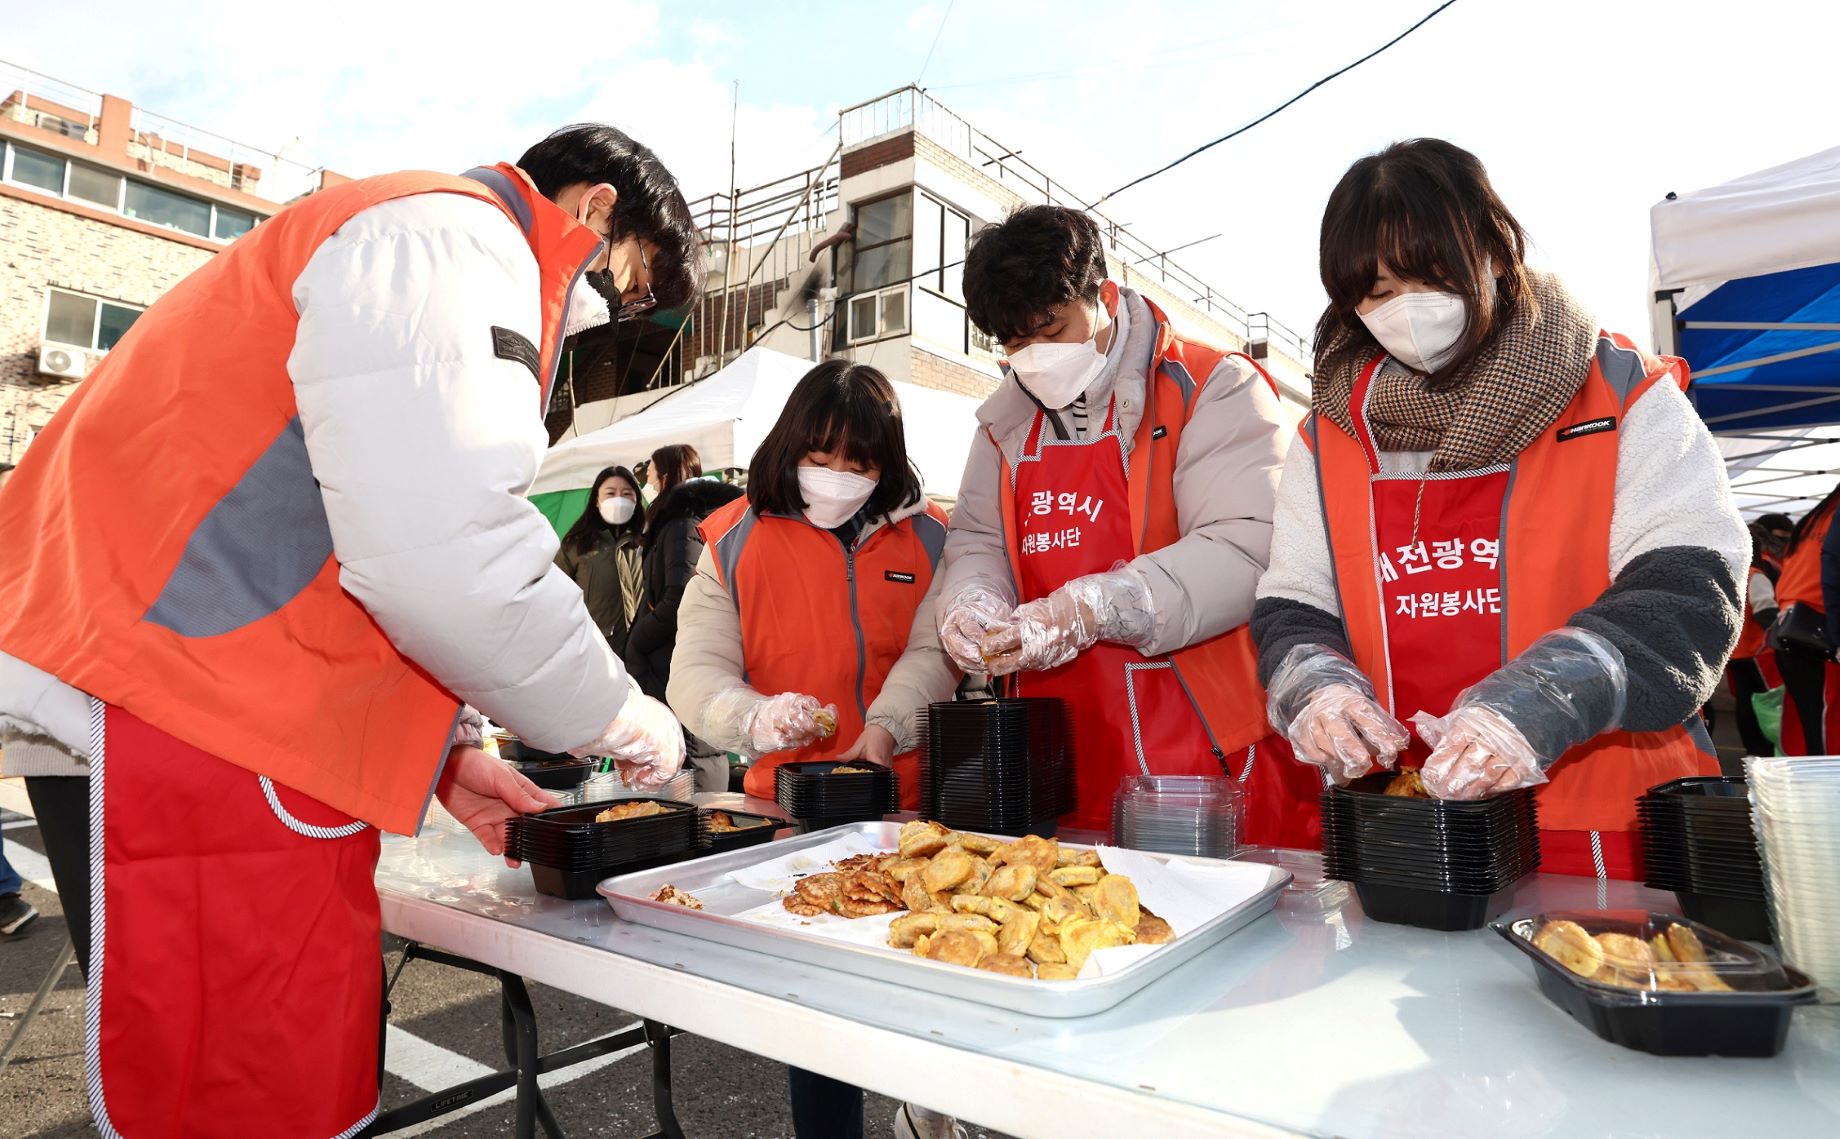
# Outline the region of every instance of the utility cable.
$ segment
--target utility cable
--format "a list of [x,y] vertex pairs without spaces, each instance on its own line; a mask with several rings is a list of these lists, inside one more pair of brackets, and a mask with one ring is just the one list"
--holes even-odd
[[1274,109],[1224,135],[1196,148],[1163,166],[1131,181],[1104,195],[1092,204],[1096,208],[1116,195],[1157,177],[1196,156],[1244,133],[1272,118],[1326,84],[1381,54],[1409,36],[1452,5],[1457,0],[1446,1],[1381,46],[1312,84]]

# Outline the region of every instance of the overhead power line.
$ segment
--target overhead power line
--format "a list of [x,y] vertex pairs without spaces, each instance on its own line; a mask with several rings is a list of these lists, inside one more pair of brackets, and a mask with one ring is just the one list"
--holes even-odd
[[939,25],[934,39],[921,68],[914,82],[916,86],[920,84],[942,37],[953,7],[954,0],[948,0],[947,6]]
[[1095,209],[1116,195],[1161,175],[1192,158],[1261,124],[1298,102],[1317,89],[1379,55],[1405,39],[1456,2],[1455,0],[1446,1],[1381,46],[1314,83],[1272,110],[1222,136],[1202,145],[1161,167],[1131,181],[1105,194],[1092,204]]

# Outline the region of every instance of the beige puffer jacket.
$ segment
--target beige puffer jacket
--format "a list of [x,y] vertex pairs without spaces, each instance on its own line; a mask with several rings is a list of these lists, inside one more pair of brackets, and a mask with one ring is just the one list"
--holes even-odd
[[[709,714],[716,695],[746,682],[739,614],[731,594],[719,578],[712,547],[705,547],[693,578],[686,587],[678,615],[677,635],[668,687],[668,703],[691,733],[722,749],[739,753],[748,751],[748,742],[735,724],[723,723]],[[915,611],[907,645],[868,707],[864,723],[885,728],[894,738],[897,756],[917,747],[918,711],[932,703],[950,699],[961,676],[940,645],[936,630],[936,606],[942,576],[935,572],[930,588]],[[926,509],[924,498],[864,527],[856,542],[859,546],[883,526],[915,516]]]
[[[1157,623],[1146,655],[1161,655],[1217,635],[1249,621],[1257,583],[1269,560],[1275,495],[1291,432],[1283,429],[1279,398],[1246,360],[1227,356],[1204,385],[1183,435],[1173,477],[1178,519],[1184,537],[1169,546],[1135,558],[1128,565],[1149,587]],[[982,406],[945,547],[939,603],[942,614],[965,589],[982,586],[1013,602],[1018,598],[1004,540],[1000,495],[1001,461],[990,435],[1014,463],[1020,455],[1038,407],[1011,377]],[[1121,287],[1114,334],[1103,370],[1086,392],[1091,433],[1102,427],[1108,398],[1115,394],[1117,422],[1127,457],[1144,409],[1148,373],[1155,351],[1154,318],[1137,292]]]

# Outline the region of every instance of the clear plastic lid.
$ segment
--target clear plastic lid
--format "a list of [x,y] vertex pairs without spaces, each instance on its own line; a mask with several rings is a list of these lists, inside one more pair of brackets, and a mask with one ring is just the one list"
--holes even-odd
[[1587,984],[1634,995],[1756,993],[1794,988],[1779,962],[1770,955],[1697,922],[1681,917],[1638,910],[1548,912],[1513,922],[1510,932],[1543,958]]

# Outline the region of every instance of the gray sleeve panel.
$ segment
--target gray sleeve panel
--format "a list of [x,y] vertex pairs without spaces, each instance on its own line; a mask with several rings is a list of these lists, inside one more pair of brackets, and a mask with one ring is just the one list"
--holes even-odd
[[1353,654],[1347,640],[1341,618],[1311,605],[1281,597],[1265,597],[1257,600],[1253,606],[1250,629],[1257,651],[1258,677],[1261,685],[1268,685],[1289,651],[1298,645],[1315,644],[1329,648],[1353,660]]
[[210,637],[240,629],[284,607],[305,589],[333,556],[333,541],[319,486],[314,479],[300,419],[296,416],[226,495],[214,506],[188,540],[180,560],[145,619],[185,637]]
[[1706,548],[1682,546],[1650,550],[1631,561],[1596,602],[1572,616],[1568,624],[1593,631],[1611,641],[1623,655],[1630,680],[1623,728],[1634,732],[1657,732],[1683,723],[1710,698],[1740,631],[1739,586],[1722,554]]

